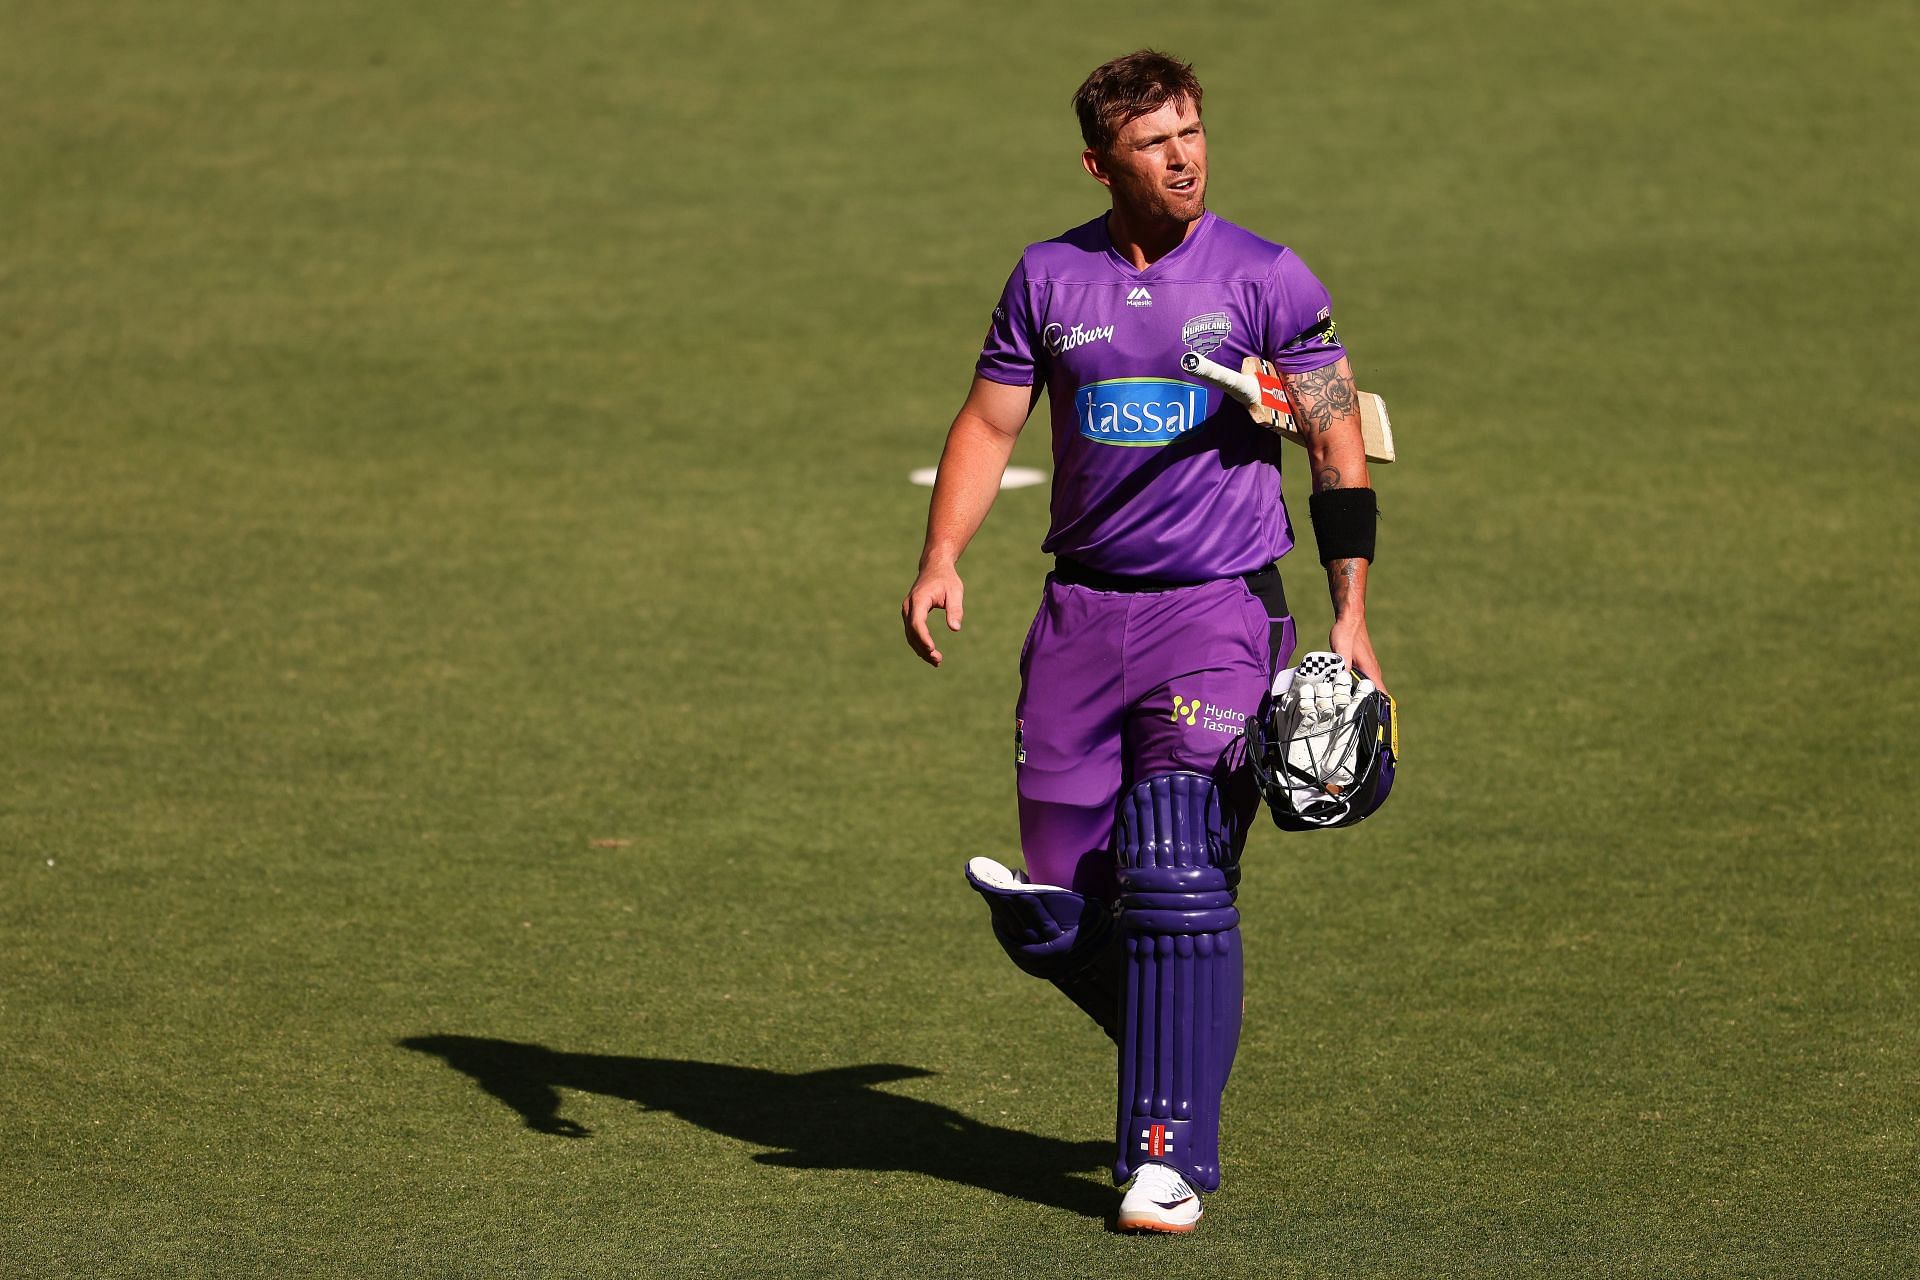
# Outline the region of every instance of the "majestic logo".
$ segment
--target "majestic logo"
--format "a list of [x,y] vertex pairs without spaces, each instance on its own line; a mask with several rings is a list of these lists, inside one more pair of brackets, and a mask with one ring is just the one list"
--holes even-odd
[[1182,329],[1182,341],[1191,350],[1203,355],[1208,355],[1217,350],[1233,328],[1226,312],[1215,312],[1193,317],[1186,321]]
[[1146,378],[1120,378],[1082,385],[1075,393],[1075,408],[1080,436],[1099,443],[1126,446],[1162,446],[1200,425],[1208,413],[1209,389],[1177,380]]
[[1153,302],[1152,295],[1146,287],[1142,285],[1136,287],[1129,292],[1126,300],[1128,305],[1134,307],[1151,307]]
[[1049,323],[1043,330],[1043,341],[1048,351],[1055,355],[1061,355],[1078,347],[1097,341],[1111,341],[1114,333],[1114,325],[1085,327],[1077,323],[1070,330],[1058,323]]

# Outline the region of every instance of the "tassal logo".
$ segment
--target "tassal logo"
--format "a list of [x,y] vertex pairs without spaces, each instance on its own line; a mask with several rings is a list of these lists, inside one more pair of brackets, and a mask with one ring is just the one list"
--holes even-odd
[[1144,378],[1121,378],[1083,385],[1075,392],[1075,408],[1080,436],[1099,443],[1126,446],[1163,446],[1202,423],[1208,411],[1209,391],[1204,387],[1176,380]]

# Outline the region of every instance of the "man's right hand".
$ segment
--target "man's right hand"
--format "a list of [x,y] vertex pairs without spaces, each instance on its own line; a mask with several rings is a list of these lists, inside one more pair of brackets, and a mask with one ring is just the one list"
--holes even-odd
[[928,624],[930,610],[939,609],[945,613],[947,629],[957,633],[962,626],[964,585],[953,564],[931,564],[922,569],[902,605],[902,615],[907,641],[918,656],[935,668],[942,664],[942,654],[936,646]]
[[929,611],[944,610],[950,632],[961,629],[963,585],[955,565],[991,508],[1016,440],[1039,394],[1039,386],[1011,386],[976,375],[967,399],[950,427],[930,502],[926,539],[921,553],[919,574],[901,609],[908,644],[925,661],[936,668],[943,662],[928,625]]

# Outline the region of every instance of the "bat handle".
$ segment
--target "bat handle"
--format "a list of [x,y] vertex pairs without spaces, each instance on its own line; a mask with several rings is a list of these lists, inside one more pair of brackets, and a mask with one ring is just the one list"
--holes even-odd
[[1199,352],[1189,350],[1180,357],[1182,370],[1223,391],[1241,404],[1250,408],[1260,404],[1260,387],[1256,380],[1218,364]]

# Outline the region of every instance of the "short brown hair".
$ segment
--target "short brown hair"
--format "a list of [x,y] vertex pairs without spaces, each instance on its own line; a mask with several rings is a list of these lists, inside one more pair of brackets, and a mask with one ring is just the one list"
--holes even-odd
[[1159,51],[1144,49],[1112,60],[1095,69],[1074,93],[1073,104],[1086,146],[1097,151],[1105,150],[1129,120],[1157,111],[1169,101],[1186,98],[1199,112],[1204,94],[1191,65]]

